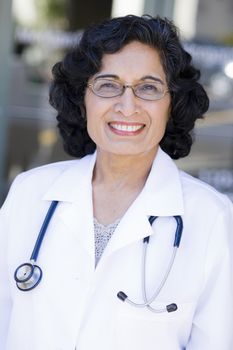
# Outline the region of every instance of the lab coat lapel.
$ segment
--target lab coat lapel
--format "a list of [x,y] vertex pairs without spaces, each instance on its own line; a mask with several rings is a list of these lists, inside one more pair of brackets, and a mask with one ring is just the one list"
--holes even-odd
[[179,175],[179,171],[173,161],[159,148],[146,183],[142,191],[128,210],[120,222],[101,259],[102,261],[117,250],[127,245],[140,240],[147,236],[151,236],[154,232],[148,220],[150,216],[167,216],[182,215],[184,211],[183,202],[182,189]]
[[75,235],[80,243],[92,259],[94,265],[94,243],[93,220],[92,189],[91,183],[93,170],[95,164],[96,154],[85,157],[78,161],[73,161],[66,171],[60,175],[46,194],[44,195],[43,199],[51,201],[54,200],[58,200],[61,204],[62,209],[57,213],[63,222],[69,232]]
[[[56,251],[64,252],[61,261],[57,261],[57,267],[52,275],[51,271],[46,271],[50,278],[49,288],[46,284],[47,293],[42,295],[42,300],[41,304],[45,304],[52,298],[51,305],[59,305],[59,312],[61,319],[60,325],[69,325],[65,331],[58,334],[53,344],[64,344],[64,350],[70,343],[70,348],[74,348],[75,341],[74,337],[78,331],[81,325],[87,301],[88,289],[91,284],[95,270],[95,253],[93,224],[92,191],[91,180],[96,157],[95,154],[76,161],[72,161],[64,171],[60,173],[50,188],[43,197],[43,200],[48,201],[58,200],[59,204],[54,215],[54,231],[58,238],[56,241]],[[44,264],[48,269],[51,264],[51,255],[44,251]],[[62,277],[62,286],[57,289],[60,273],[63,276],[68,275],[69,286],[67,287],[64,279]],[[52,324],[53,315],[48,315],[48,323]],[[59,302],[65,297],[66,300],[65,305]],[[40,312],[45,315],[47,311],[45,309]],[[56,294],[54,296],[54,290],[56,290]]]

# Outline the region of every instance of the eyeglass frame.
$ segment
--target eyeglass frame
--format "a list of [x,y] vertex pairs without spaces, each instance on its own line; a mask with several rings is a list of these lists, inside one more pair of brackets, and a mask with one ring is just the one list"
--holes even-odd
[[[101,77],[101,76],[97,78],[99,79],[94,80],[94,82],[93,83],[89,83],[88,82],[87,87],[90,88],[93,93],[97,96],[103,98],[112,98],[120,96],[122,96],[127,88],[131,88],[132,91],[135,97],[146,101],[156,101],[161,99],[164,98],[165,95],[170,92],[169,89],[165,89],[162,96],[158,98],[154,99],[143,98],[137,95],[135,92],[134,88],[139,85],[143,83],[143,81],[136,84],[123,84],[122,82],[118,81],[115,79],[109,79],[106,77]],[[112,96],[104,96],[97,94],[93,87],[94,83],[100,79],[108,81],[113,81],[121,84],[122,88],[122,90],[119,94]],[[158,81],[162,84],[160,85],[163,85],[163,82]]]

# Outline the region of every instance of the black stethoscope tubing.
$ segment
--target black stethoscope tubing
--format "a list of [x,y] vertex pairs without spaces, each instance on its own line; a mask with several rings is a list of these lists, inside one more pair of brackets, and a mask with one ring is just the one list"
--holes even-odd
[[35,263],[38,257],[41,246],[42,243],[49,224],[53,215],[58,204],[58,201],[52,201],[44,220],[40,230],[32,253],[30,258],[30,262],[24,263],[18,266],[19,267],[15,270],[14,277],[17,287],[22,291],[29,291],[35,288],[40,282],[42,278],[43,273],[41,268],[37,265]]
[[[30,258],[30,262],[24,263],[22,264],[15,270],[14,277],[17,287],[22,291],[29,291],[33,289],[40,283],[43,274],[41,268],[35,264],[38,257],[43,240],[49,224],[59,202],[57,201],[52,201],[44,220],[40,230]],[[146,282],[145,278],[146,262],[146,257],[147,247],[150,240],[150,236],[143,238],[143,246],[142,279],[142,291],[144,303],[136,303],[129,299],[127,295],[122,291],[118,292],[117,296],[120,300],[125,301],[134,306],[139,307],[147,307],[150,311],[157,312],[162,312],[166,311],[171,312],[177,310],[177,305],[173,303],[169,305],[167,305],[165,309],[156,309],[152,308],[150,304],[154,301],[160,292],[164,285],[167,279],[173,265],[177,249],[179,247],[182,235],[183,227],[183,222],[181,216],[173,216],[177,224],[173,246],[173,254],[163,279],[156,291],[151,298],[148,299],[146,293]],[[158,217],[159,216],[150,216],[148,220],[151,226]]]
[[32,253],[31,256],[30,260],[36,261],[37,260],[41,245],[43,240],[49,224],[53,215],[58,204],[58,201],[52,201],[43,223],[40,230],[39,234]]

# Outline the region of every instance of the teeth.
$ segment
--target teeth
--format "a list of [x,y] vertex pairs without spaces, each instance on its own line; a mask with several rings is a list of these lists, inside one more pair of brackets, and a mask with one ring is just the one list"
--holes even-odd
[[112,128],[116,129],[117,130],[130,132],[134,132],[144,127],[142,126],[144,125],[133,125],[117,124],[110,124]]

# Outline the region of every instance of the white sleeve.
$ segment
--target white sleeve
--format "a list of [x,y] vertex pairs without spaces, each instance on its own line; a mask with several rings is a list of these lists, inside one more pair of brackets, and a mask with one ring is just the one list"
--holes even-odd
[[190,340],[185,350],[233,350],[233,207],[231,202],[227,201],[226,209],[218,215],[209,240],[206,253],[205,276],[202,292],[199,299],[197,309],[195,313]]

